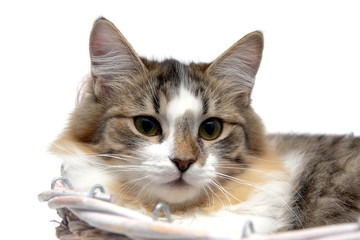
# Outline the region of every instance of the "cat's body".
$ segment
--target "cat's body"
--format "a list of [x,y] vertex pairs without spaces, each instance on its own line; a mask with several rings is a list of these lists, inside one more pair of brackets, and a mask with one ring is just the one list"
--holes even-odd
[[125,39],[111,23],[101,18],[95,23],[90,39],[90,52],[92,64],[92,73],[87,82],[79,104],[72,115],[67,129],[53,145],[52,150],[64,159],[63,173],[77,188],[85,190],[97,183],[104,185],[107,191],[115,195],[119,204],[148,214],[158,202],[168,203],[176,222],[212,230],[217,229],[228,233],[239,234],[245,221],[253,220],[257,232],[268,232],[314,226],[332,223],[354,221],[360,212],[360,139],[351,137],[328,137],[321,139],[316,136],[266,136],[260,119],[252,109],[250,97],[256,73],[260,63],[263,46],[262,33],[256,32],[248,35],[234,45],[211,64],[182,64],[175,60],[157,62],[139,58]]
[[359,184],[360,180],[360,138],[349,135],[338,136],[324,135],[270,135],[271,141],[276,148],[279,155],[284,161],[290,161],[287,165],[292,170],[293,181],[292,185],[296,188],[291,202],[293,211],[291,229],[298,229],[304,227],[311,227],[353,221],[359,217],[360,207],[360,201],[359,194],[360,188]]

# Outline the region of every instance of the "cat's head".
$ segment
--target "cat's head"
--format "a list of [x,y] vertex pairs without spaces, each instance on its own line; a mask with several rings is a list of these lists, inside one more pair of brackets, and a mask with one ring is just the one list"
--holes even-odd
[[[263,38],[261,32],[254,32],[241,39],[210,64],[192,64],[186,65],[172,59],[159,62],[140,58],[115,26],[104,18],[95,21],[90,38],[91,75],[87,82],[81,101],[74,111],[65,132],[53,147],[75,155],[75,152],[67,147],[72,144],[78,148],[77,160],[82,167],[74,168],[78,163],[72,161],[64,165],[68,177],[74,181],[74,185],[84,185],[75,181],[100,181],[99,174],[92,172],[95,168],[104,175],[111,176],[111,190],[120,192],[124,191],[134,196],[137,201],[161,201],[173,204],[191,204],[219,191],[219,186],[226,188],[232,177],[245,174],[247,167],[263,154],[265,141],[261,122],[250,106],[250,96],[253,88],[255,76],[259,67],[263,48]],[[87,162],[90,171],[86,173],[86,168],[79,162]]]

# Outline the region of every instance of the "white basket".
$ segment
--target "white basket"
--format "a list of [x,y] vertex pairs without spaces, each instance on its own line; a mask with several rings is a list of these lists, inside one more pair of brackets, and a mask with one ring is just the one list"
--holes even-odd
[[[221,235],[217,232],[206,232],[202,230],[186,227],[176,224],[172,224],[169,210],[166,204],[158,204],[155,208],[152,218],[126,208],[114,204],[115,200],[113,196],[104,193],[104,189],[100,185],[96,185],[87,193],[81,192],[74,190],[70,182],[65,178],[55,178],[51,185],[51,190],[39,194],[39,200],[48,202],[48,206],[52,209],[56,209],[59,215],[63,220],[56,229],[57,237],[62,240],[75,239],[100,239],[135,239],[139,240],[158,239],[186,239],[190,240],[201,239],[211,239],[216,240],[225,239],[234,240],[242,239],[265,240],[298,240],[302,239],[327,240],[333,239],[340,240],[360,239],[360,220],[356,223],[342,224],[294,231],[267,235],[260,235],[253,232],[252,222],[248,222],[244,225],[242,236],[231,236]],[[161,209],[164,209],[168,222],[157,221],[158,214]]]

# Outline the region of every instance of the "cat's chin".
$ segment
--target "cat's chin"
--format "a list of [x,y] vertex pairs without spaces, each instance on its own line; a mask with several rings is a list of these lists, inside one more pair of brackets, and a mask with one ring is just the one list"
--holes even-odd
[[161,185],[156,187],[156,194],[158,198],[162,201],[167,202],[171,204],[178,204],[190,202],[194,200],[198,199],[200,190],[198,188],[187,183],[183,180],[181,179],[177,179],[177,180],[164,184]]

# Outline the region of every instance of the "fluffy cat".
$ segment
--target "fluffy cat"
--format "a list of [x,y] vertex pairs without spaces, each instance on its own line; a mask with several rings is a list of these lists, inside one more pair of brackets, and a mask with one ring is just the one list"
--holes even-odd
[[176,223],[189,225],[210,230],[218,229],[227,233],[240,234],[245,220],[253,221],[256,232],[265,233],[338,223],[355,221],[360,214],[360,138],[345,136],[266,135],[261,120],[251,107],[251,93],[263,51],[263,35],[259,32],[253,32],[241,39],[211,63],[191,63],[187,65],[171,59],[160,62],[140,58],[115,26],[103,17],[94,23],[90,38],[91,73],[84,86],[80,102],[72,114],[67,127],[52,146],[52,151],[63,159],[62,174],[68,178],[78,190],[87,190],[93,185],[99,183],[109,192],[117,197],[117,204],[149,214],[158,202],[164,202],[168,204]]

